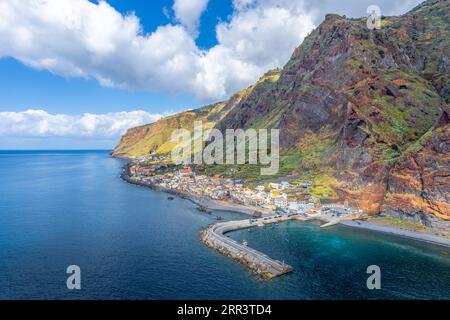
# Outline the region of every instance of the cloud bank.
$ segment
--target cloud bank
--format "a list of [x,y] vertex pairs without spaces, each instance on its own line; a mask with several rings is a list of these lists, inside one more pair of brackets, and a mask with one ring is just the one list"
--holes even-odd
[[[160,26],[153,32],[145,34],[138,17],[133,14],[122,15],[104,0],[95,3],[85,0],[0,0],[0,57],[12,57],[33,69],[46,70],[64,77],[95,78],[102,86],[126,89],[156,91],[168,94],[189,94],[204,102],[218,101],[249,85],[268,70],[285,64],[293,51],[316,25],[320,23],[326,13],[335,12],[352,16],[363,16],[372,0],[350,0],[346,1],[324,0],[233,0],[233,14],[225,21],[219,22],[216,26],[217,45],[205,50],[198,47],[195,40],[198,35],[201,15],[207,8],[208,0],[174,0],[172,8],[175,15],[175,22]],[[42,110],[29,110],[22,112],[0,112],[0,137],[11,139],[34,137],[56,138],[61,137],[115,140],[129,128],[158,120],[163,115],[153,115],[143,111],[124,112],[99,115],[90,114],[78,115],[50,114]],[[407,0],[403,1],[379,0],[378,4],[386,15],[404,13],[422,0]]]
[[22,112],[0,112],[0,137],[20,137],[24,138],[33,137],[60,137],[116,140],[130,128],[154,122],[167,114],[150,114],[144,111],[119,112],[103,114],[92,114],[88,113],[81,115],[51,114],[43,110],[29,110]]
[[[96,3],[85,0],[1,0],[0,5],[0,56],[10,56],[35,69],[44,70],[67,77],[83,77],[96,79],[101,85],[109,87],[155,91],[171,94],[181,93],[195,96],[203,102],[221,99],[249,85],[269,69],[282,66],[286,63],[294,48],[300,45],[306,35],[322,20],[325,13],[336,12],[353,16],[364,16],[370,0],[350,0],[346,1],[322,0],[233,0],[233,13],[227,21],[218,23],[216,27],[217,45],[206,50],[200,49],[196,44],[200,17],[207,7],[208,0],[175,0],[172,7],[175,15],[175,23],[160,26],[153,33],[144,33],[139,18],[132,14],[123,15],[103,0]],[[383,14],[401,14],[422,1],[416,0],[394,1],[390,0],[380,0],[376,3],[381,7]]]
[[139,20],[134,14],[123,15],[103,0],[93,4],[87,0],[1,0],[0,5],[0,56],[10,56],[35,69],[44,70],[67,77],[79,77],[94,78],[103,86],[120,88],[156,91],[172,94],[180,93],[193,95],[202,101],[218,100],[249,85],[267,70],[284,64],[294,49],[314,26],[312,18],[303,8],[303,1],[247,0],[234,1],[234,12],[228,21],[219,23],[216,28],[218,44],[207,50],[202,50],[195,44],[195,35],[199,19],[207,4],[207,0],[175,0],[173,7],[178,23],[163,25],[151,33],[144,33]]

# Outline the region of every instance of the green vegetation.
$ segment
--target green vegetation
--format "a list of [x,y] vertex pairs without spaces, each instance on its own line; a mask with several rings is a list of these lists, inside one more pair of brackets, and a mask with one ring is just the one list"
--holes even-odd
[[357,110],[360,117],[364,119],[366,125],[359,128],[368,134],[372,146],[372,154],[377,161],[390,162],[397,160],[405,152],[419,147],[421,137],[434,127],[441,113],[441,98],[429,82],[417,75],[397,70],[380,73],[376,82],[368,78],[358,83],[357,87],[352,89],[351,95],[355,91],[370,90],[366,93],[369,99],[363,100]]
[[269,167],[267,165],[255,164],[257,165],[249,164],[238,164],[230,165],[226,164],[204,165],[199,165],[195,167],[195,170],[201,174],[204,174],[210,176],[217,176],[227,178],[234,178],[243,180],[247,182],[254,182],[282,177],[290,175],[297,168],[298,158],[298,154],[292,154],[288,155],[280,156],[280,171],[275,175],[261,176],[261,169]]
[[338,199],[338,195],[334,189],[339,184],[337,180],[332,176],[333,171],[329,168],[322,168],[322,172],[313,172],[306,174],[302,175],[300,179],[297,180],[293,183],[298,184],[307,181],[312,181],[313,185],[309,188],[308,193],[312,196],[322,200]]
[[425,133],[422,137],[410,145],[409,146],[403,154],[403,156],[405,156],[409,154],[415,153],[421,150],[422,150],[426,143],[432,135],[433,131],[431,128],[430,130]]
[[[160,120],[152,124],[132,129],[136,132],[136,136],[131,135],[129,140],[126,134],[115,150],[115,155],[139,157],[154,152],[161,155],[170,153],[176,144],[171,141],[172,132],[177,129],[182,129],[193,130],[194,121],[202,121],[204,129],[213,128],[219,121],[223,120],[230,111],[238,104],[242,101],[248,99],[255,99],[258,95],[257,93],[253,94],[254,91],[265,91],[272,87],[278,80],[282,70],[280,69],[274,69],[265,74],[253,85],[235,94],[227,101],[209,105],[199,109],[180,113]],[[267,127],[269,128],[274,126],[264,126],[262,125],[255,128]]]
[[308,171],[316,172],[321,169],[324,165],[330,161],[330,156],[334,148],[335,141],[328,132],[329,131],[327,128],[323,128],[318,135],[310,130],[308,130],[304,136],[305,138],[301,139],[297,145],[298,155],[299,160],[298,167],[299,171]]
[[322,199],[337,199],[338,196],[333,187],[337,185],[337,180],[330,175],[324,174],[320,174],[313,177],[314,184],[310,187],[309,191],[311,195],[317,198]]

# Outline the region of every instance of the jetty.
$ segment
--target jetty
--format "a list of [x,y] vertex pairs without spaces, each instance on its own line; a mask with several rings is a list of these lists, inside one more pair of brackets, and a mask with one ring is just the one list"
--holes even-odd
[[252,219],[237,221],[232,221],[214,224],[201,231],[200,238],[206,245],[227,256],[248,266],[250,269],[268,279],[272,279],[290,272],[294,269],[291,266],[281,261],[270,258],[265,254],[252,248],[245,244],[241,244],[225,235],[227,233],[238,230],[251,228],[267,224],[272,224],[292,220],[300,220],[304,221],[310,219],[297,215],[291,216],[275,216],[256,219]]

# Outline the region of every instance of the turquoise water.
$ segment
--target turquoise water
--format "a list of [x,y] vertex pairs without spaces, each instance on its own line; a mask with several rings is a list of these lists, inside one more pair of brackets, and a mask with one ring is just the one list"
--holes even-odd
[[[200,228],[216,221],[214,215],[219,215],[226,219],[244,219],[240,214],[217,212],[212,216],[198,212],[191,202],[177,198],[168,202],[167,195],[124,183],[119,177],[123,161],[109,157],[107,151],[74,152],[38,151],[7,152],[2,150],[0,157],[0,299],[340,299],[410,299],[450,299],[450,250],[410,240],[343,227],[320,229],[316,223],[295,222],[235,232],[229,235],[240,241],[245,239],[251,246],[288,263],[295,268],[293,273],[271,281],[265,281],[249,272],[246,267],[227,258],[204,246],[198,239]],[[66,267],[74,264],[79,265],[82,273],[82,291],[69,291],[66,287]],[[371,291],[366,288],[366,267],[374,264],[381,267],[381,290]]]

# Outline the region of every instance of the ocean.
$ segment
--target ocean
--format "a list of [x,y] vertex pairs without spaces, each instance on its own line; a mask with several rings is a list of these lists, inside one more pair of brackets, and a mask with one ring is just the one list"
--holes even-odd
[[[220,216],[226,220],[248,218],[238,213],[215,212],[211,215],[199,212],[191,201],[177,198],[170,202],[167,194],[128,184],[119,178],[124,161],[110,157],[108,151],[0,151],[0,299],[450,299],[450,249],[416,241],[343,226],[320,229],[318,223],[291,222],[235,232],[228,236],[240,241],[247,241],[248,245],[293,266],[294,272],[268,282],[249,271],[246,267],[208,248],[199,241],[199,231]],[[68,265],[78,265],[81,270],[81,290],[69,290],[66,285]],[[366,270],[369,265],[378,265],[381,271],[381,290],[368,290],[366,283],[368,276]]]

